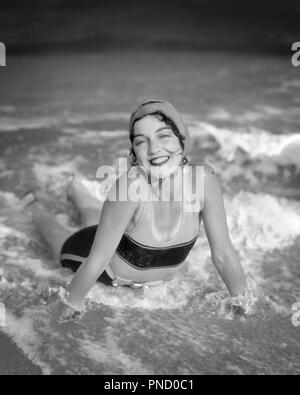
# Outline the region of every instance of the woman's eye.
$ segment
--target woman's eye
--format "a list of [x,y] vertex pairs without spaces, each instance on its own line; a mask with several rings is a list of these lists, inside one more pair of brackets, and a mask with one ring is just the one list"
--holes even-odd
[[172,136],[168,134],[163,134],[165,135],[161,135],[160,138],[169,138]]
[[141,141],[137,141],[136,140],[135,145],[138,146],[145,142],[144,140],[139,140]]

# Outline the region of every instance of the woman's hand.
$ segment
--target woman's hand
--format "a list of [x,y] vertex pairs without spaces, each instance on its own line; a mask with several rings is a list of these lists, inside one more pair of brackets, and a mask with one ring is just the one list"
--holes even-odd
[[69,306],[68,306],[61,301],[59,300],[54,306],[54,312],[55,320],[60,323],[63,323],[71,321],[79,321],[82,317],[83,313],[81,311],[77,310],[74,309]]
[[242,295],[241,297],[237,297],[231,298],[230,304],[231,306],[231,311],[234,318],[242,317],[247,315],[247,301],[243,300],[245,299]]
[[248,281],[244,293],[234,297],[229,297],[225,299],[222,303],[221,314],[233,319],[237,318],[241,318],[245,316],[249,316],[255,313],[256,309],[256,304],[258,300],[258,295],[255,291],[254,287],[250,281]]
[[243,301],[238,297],[228,297],[221,302],[221,308],[220,312],[221,316],[225,317],[228,319],[236,319],[241,318],[245,316],[247,316],[247,307],[245,302]]
[[58,291],[58,300],[54,306],[55,314],[55,319],[60,323],[71,321],[79,321],[83,316],[85,312],[85,308],[83,304],[77,305],[70,303],[69,299],[70,295],[68,291],[64,287],[60,287]]

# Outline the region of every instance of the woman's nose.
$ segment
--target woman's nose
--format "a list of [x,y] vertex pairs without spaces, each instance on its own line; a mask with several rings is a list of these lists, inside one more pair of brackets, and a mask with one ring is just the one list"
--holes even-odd
[[151,140],[150,142],[149,140],[148,150],[148,154],[151,155],[152,155],[158,152],[160,149],[161,148],[159,142],[155,140]]

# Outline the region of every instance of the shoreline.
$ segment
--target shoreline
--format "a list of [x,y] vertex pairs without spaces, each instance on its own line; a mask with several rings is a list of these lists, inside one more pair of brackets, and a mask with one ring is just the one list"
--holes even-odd
[[8,336],[0,332],[0,376],[9,375],[42,375],[42,372],[40,368],[32,363],[25,355],[13,342]]

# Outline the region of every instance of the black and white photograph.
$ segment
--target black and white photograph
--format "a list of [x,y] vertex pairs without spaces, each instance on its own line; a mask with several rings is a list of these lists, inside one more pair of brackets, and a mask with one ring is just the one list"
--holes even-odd
[[100,391],[153,392],[160,390],[199,392],[197,377],[205,375],[246,376],[300,375],[300,4],[298,0],[26,0],[1,0],[0,9],[0,375],[100,375]]

